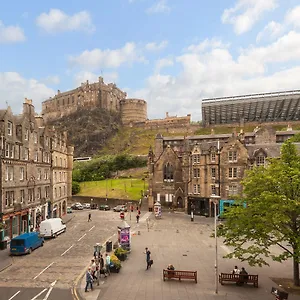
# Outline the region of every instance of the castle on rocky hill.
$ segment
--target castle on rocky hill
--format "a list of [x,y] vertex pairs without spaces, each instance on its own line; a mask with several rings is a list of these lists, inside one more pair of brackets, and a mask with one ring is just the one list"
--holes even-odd
[[175,130],[185,128],[189,129],[191,122],[191,115],[183,116],[183,117],[171,116],[167,113],[165,119],[159,119],[149,120],[147,117],[147,102],[142,99],[138,99],[126,98],[127,94],[121,90],[113,83],[105,84],[102,77],[99,77],[98,82],[90,83],[88,80],[79,87],[69,91],[63,92],[58,91],[57,95],[48,99],[42,103],[42,116],[46,122],[56,120],[73,113],[82,108],[86,109],[98,107],[111,111],[119,112],[121,117],[122,124],[125,126],[135,126],[149,129],[168,128]]

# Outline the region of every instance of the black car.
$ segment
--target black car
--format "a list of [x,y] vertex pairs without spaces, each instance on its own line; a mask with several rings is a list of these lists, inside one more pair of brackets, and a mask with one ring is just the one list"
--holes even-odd
[[106,211],[110,210],[110,206],[106,205],[100,205],[99,208],[99,210],[103,210]]

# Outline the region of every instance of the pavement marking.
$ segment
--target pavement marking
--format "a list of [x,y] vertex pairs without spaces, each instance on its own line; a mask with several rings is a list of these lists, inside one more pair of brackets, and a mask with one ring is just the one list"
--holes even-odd
[[7,300],[10,300],[17,296],[21,291],[20,290],[17,292],[12,296]]
[[80,241],[86,234],[86,233],[81,237],[76,241]]
[[90,232],[95,226],[96,225],[92,226],[89,230]]
[[65,251],[60,255],[62,256],[68,252],[74,245],[75,244],[72,245]]
[[47,290],[46,288],[43,290],[33,298],[29,299],[31,300],[35,300],[36,299]]
[[[36,279],[38,277],[45,271],[50,267],[51,267],[52,263],[53,264],[55,263],[53,262],[51,263],[37,275],[32,279]],[[31,300],[33,300],[32,298]]]
[[47,300],[49,296],[52,291],[53,288],[57,281],[56,279],[55,281],[51,283],[51,287],[49,289],[47,293],[43,299],[43,300]]

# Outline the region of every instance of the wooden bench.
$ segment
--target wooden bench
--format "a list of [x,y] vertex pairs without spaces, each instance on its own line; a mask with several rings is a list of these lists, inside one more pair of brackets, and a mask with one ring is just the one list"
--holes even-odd
[[242,285],[245,283],[253,283],[254,287],[258,287],[258,275],[253,275],[247,274],[249,275],[238,274],[226,273],[222,273],[220,274],[219,275],[219,281],[222,286],[223,284],[223,282],[226,281],[230,282],[234,282],[238,285]]
[[181,279],[191,279],[195,280],[195,283],[197,283],[197,271],[191,271],[173,270],[168,270],[164,269],[163,272],[163,280],[165,281],[166,277],[168,279],[176,278],[180,280],[178,281],[181,281]]

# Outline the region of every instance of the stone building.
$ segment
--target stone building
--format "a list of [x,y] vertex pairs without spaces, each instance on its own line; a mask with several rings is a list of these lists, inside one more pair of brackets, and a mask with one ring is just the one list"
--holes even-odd
[[42,103],[42,114],[45,121],[55,120],[71,114],[82,108],[89,109],[97,107],[112,111],[119,112],[121,116],[121,120],[125,125],[130,123],[143,122],[147,119],[147,102],[141,99],[127,99],[127,94],[119,89],[114,83],[105,84],[102,77],[99,77],[99,81],[91,84],[88,80],[75,89],[65,92],[58,91],[57,95],[48,99]]
[[280,148],[283,142],[300,131],[293,131],[290,126],[287,131],[276,131],[271,128],[256,128],[254,132],[226,134],[218,134],[177,137],[163,137],[160,133],[156,136],[154,149],[150,149],[148,157],[149,187],[148,206],[151,211],[156,200],[164,206],[183,209],[190,214],[191,204],[195,204],[195,214],[204,215],[213,215],[213,199],[216,195],[218,199],[227,200],[242,193],[241,181],[244,177],[246,170],[254,166],[266,165],[268,158],[280,156]]
[[[9,239],[22,233],[38,229],[40,221],[48,217],[57,216],[61,216],[66,213],[66,209],[68,198],[71,197],[71,184],[73,153],[73,148],[67,144],[67,138],[66,133],[59,133],[53,128],[45,126],[43,118],[36,115],[34,108],[31,100],[25,99],[23,106],[23,112],[19,115],[13,115],[10,107],[0,110],[0,171],[1,175],[0,186],[0,220],[4,225],[4,230],[0,232],[0,241],[4,239]],[[54,181],[53,176],[56,170],[64,173],[59,182]],[[57,184],[62,188],[61,196],[55,197],[55,188]],[[55,164],[57,156],[58,166]],[[59,164],[62,158],[62,165]]]

